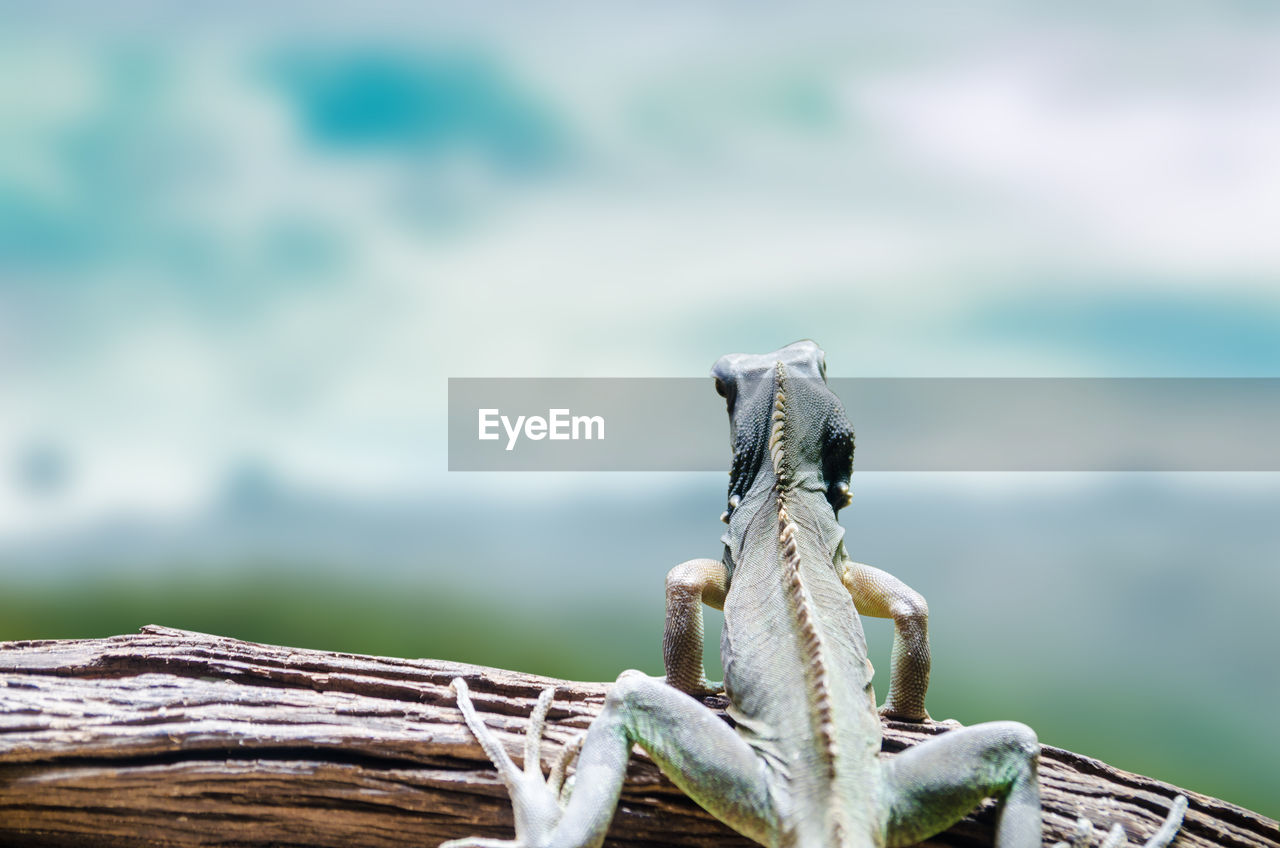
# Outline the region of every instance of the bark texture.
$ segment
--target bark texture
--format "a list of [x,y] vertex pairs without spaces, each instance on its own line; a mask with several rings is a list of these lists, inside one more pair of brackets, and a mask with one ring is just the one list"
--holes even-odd
[[[486,723],[498,730],[518,763],[527,716],[541,688],[557,685],[543,749],[544,766],[584,728],[601,707],[608,684],[559,681],[515,672],[439,661],[383,658],[270,646],[152,626],[137,634],[102,639],[0,643],[0,844],[89,846],[162,845],[430,846],[466,834],[511,838],[511,815],[505,792],[454,705],[449,683],[457,675],[466,679]],[[1188,794],[1191,805],[1175,848],[1280,848],[1278,823],[1255,813],[1046,745],[1041,764],[1046,844],[1066,837],[1078,816],[1090,818],[1099,832],[1119,821],[1138,842],[1156,829],[1176,793]],[[607,844],[618,846],[744,846],[752,844],[715,821],[674,788],[637,749]],[[991,805],[931,842],[967,848],[991,845]],[[945,729],[887,722],[884,748],[891,754]]]

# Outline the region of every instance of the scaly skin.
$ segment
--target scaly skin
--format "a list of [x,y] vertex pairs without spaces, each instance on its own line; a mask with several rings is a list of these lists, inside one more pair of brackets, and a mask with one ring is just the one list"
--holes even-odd
[[[585,736],[568,801],[560,794],[561,767],[546,784],[537,766],[537,739],[550,695],[544,694],[529,732],[525,771],[518,771],[473,711],[461,680],[454,683],[461,709],[507,784],[516,813],[516,841],[469,839],[447,843],[441,848],[578,848],[601,845],[617,801],[632,744],[643,747],[671,780],[717,818],[760,844],[791,848],[879,848],[911,845],[952,825],[987,797],[999,797],[996,848],[1040,848],[1041,818],[1036,770],[1039,748],[1034,732],[1020,723],[996,722],[948,732],[888,759],[881,756],[881,728],[859,613],[894,618],[895,639],[889,695],[879,713],[924,721],[929,665],[926,606],[923,598],[887,573],[848,559],[836,515],[847,504],[854,436],[838,399],[827,389],[822,351],[813,342],[799,342],[771,354],[723,356],[711,372],[728,405],[734,451],[722,560],[690,560],[671,570],[667,580],[667,623],[664,639],[665,680],[624,671]],[[693,697],[719,688],[706,681],[702,665],[702,603],[725,610],[721,648],[732,729]],[[1182,811],[1177,804],[1168,824],[1146,847],[1161,848],[1172,838]]]

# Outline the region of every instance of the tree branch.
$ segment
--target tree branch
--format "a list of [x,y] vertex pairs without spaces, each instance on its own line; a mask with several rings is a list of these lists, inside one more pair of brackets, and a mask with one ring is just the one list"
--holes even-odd
[[[526,718],[541,688],[559,686],[547,726],[544,766],[587,725],[602,706],[607,684],[570,682],[443,661],[391,659],[277,647],[152,626],[137,634],[104,639],[0,643],[0,842],[44,845],[193,845],[426,846],[465,835],[511,836],[510,806],[492,768],[462,721],[448,686],[456,675],[467,679],[477,708],[519,762]],[[1134,839],[1144,839],[1158,826],[1176,793],[1188,794],[1191,804],[1176,848],[1280,848],[1277,822],[1219,800],[1191,793],[1060,749],[1044,747],[1041,766],[1046,844],[1066,837],[1078,816],[1086,816],[1102,831],[1120,821]],[[607,845],[743,846],[753,844],[728,830],[686,798],[637,749]],[[932,842],[968,848],[991,845],[991,804]],[[888,722],[884,750],[894,753],[944,729]]]

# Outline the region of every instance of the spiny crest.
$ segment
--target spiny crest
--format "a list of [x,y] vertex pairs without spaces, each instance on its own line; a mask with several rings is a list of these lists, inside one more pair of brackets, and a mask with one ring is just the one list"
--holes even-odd
[[846,835],[849,829],[845,819],[844,811],[843,807],[836,807],[831,812],[832,825],[831,823],[832,844],[842,846],[846,845]]
[[783,432],[786,407],[783,378],[785,373],[780,362],[777,367],[778,378],[769,446],[777,483],[778,540],[786,576],[791,591],[805,656],[805,664],[820,743],[830,779],[835,779],[836,745],[836,730],[833,703],[822,643],[815,622],[814,603],[801,577],[801,560],[796,539],[797,527],[787,510],[787,482]]
[[774,472],[780,486],[784,488],[788,485],[787,473],[783,443],[785,434],[786,406],[784,380],[786,375],[784,365],[778,361],[775,370],[775,395],[772,414],[769,442],[770,455]]
[[806,672],[810,680],[810,689],[821,749],[825,756],[829,778],[835,779],[836,745],[836,727],[833,703],[821,639],[816,627],[814,603],[801,577],[801,561],[796,539],[796,527],[787,510],[783,492],[779,489],[778,536],[787,580],[791,591],[804,652]]

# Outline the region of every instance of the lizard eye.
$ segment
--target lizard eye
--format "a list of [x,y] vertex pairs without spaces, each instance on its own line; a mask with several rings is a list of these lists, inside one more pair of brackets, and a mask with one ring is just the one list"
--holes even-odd
[[733,414],[737,390],[737,386],[735,382],[731,381],[727,381],[719,377],[714,377],[716,391],[722,397],[726,399],[726,407],[729,414]]
[[854,448],[854,433],[843,409],[836,407],[824,425],[822,436],[822,464],[823,478],[827,485],[827,498],[836,513],[851,502],[849,481],[852,471]]

